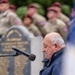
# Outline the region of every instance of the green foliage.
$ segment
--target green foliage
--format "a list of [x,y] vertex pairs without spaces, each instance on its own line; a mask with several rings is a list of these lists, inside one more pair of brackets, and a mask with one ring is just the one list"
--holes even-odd
[[44,11],[43,7],[41,7],[38,9],[38,13],[42,15],[45,15],[45,9]]
[[70,6],[68,5],[62,5],[62,12],[68,16],[70,15]]
[[27,11],[27,7],[23,6],[21,7],[19,7],[16,12],[18,16],[22,19],[24,15],[25,15]]

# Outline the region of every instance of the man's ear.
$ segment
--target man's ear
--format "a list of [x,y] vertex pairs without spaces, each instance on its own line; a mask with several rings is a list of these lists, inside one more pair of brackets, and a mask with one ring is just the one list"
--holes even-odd
[[54,44],[55,50],[58,51],[58,44]]
[[56,44],[54,44],[54,45],[56,49],[58,45]]

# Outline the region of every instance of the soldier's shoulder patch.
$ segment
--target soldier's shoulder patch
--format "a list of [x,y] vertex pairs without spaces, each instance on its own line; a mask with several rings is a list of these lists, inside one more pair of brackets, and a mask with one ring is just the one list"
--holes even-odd
[[39,24],[42,26],[44,26],[46,23],[46,21],[41,21]]
[[15,19],[14,22],[17,23],[19,22],[18,19]]
[[22,23],[19,19],[15,19],[14,22],[15,24],[22,25]]
[[67,28],[65,27],[64,27],[61,29],[65,32],[67,32]]

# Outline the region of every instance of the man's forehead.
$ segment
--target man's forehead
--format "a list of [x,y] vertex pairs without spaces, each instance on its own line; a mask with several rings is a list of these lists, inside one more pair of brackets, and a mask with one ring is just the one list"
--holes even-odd
[[50,43],[50,38],[46,37],[45,36],[43,43]]
[[45,42],[48,41],[50,42],[53,37],[55,37],[59,36],[59,37],[61,36],[57,33],[53,32],[54,33],[50,33],[45,36],[44,40]]

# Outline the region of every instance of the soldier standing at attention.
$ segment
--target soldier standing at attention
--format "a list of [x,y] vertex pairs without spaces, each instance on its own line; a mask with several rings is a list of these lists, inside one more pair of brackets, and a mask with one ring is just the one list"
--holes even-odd
[[61,5],[62,6],[59,2],[58,2],[56,2],[52,4],[52,8],[53,6],[57,12],[57,18],[61,19],[65,24],[66,22],[66,26],[70,20],[67,16],[62,13]]
[[44,27],[45,28],[47,33],[54,32],[58,32],[64,39],[65,41],[66,39],[66,38],[68,30],[65,23],[59,19],[57,19],[56,15],[57,17],[57,12],[58,11],[54,10],[54,7],[50,7],[49,9],[48,7],[47,17],[49,20],[48,21]]
[[34,36],[42,36],[40,31],[37,26],[33,24],[33,20],[30,16],[24,15],[23,19],[23,23],[25,27],[27,27],[28,30],[34,34]]
[[0,36],[1,36],[6,33],[6,32],[11,26],[18,25],[23,25],[22,22],[18,16],[14,13],[9,10],[9,7],[10,5],[8,0],[1,0],[0,5],[0,12],[1,10],[0,19]]
[[32,4],[28,5],[27,15],[28,14],[31,18],[32,16],[33,22],[37,27],[38,27],[41,32],[44,37],[46,33],[46,32],[44,28],[45,22],[46,24],[46,19],[44,17],[39,14],[38,13],[38,6],[35,4]]

